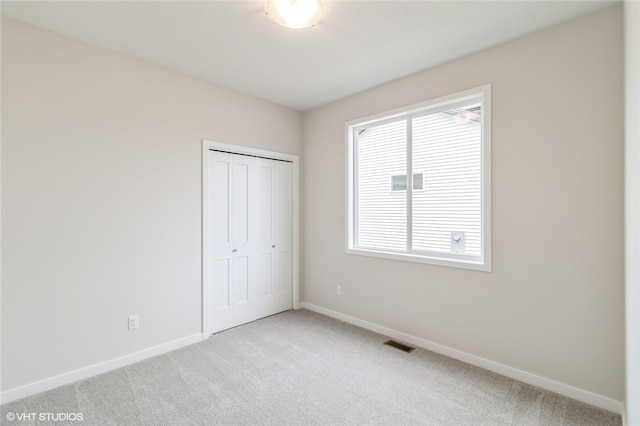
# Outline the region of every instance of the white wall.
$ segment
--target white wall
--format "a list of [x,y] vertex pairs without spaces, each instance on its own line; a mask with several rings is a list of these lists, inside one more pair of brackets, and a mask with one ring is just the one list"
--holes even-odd
[[626,1],[624,5],[625,15],[625,120],[626,130],[625,136],[626,144],[625,156],[626,246],[626,361],[626,425],[640,425],[640,119],[640,49],[640,3],[635,1]]
[[[287,109],[11,20],[2,18],[2,256],[2,390],[5,391],[201,332],[201,138],[300,155],[301,114]],[[127,315],[140,314],[140,330],[127,332]]]
[[[399,80],[303,114],[305,184],[302,191],[305,211],[304,302],[399,331],[617,401],[623,401],[624,371],[623,96],[622,6],[617,6]],[[492,84],[493,121],[492,156],[493,272],[487,273],[387,260],[345,254],[345,122],[488,83]],[[335,286],[342,285],[342,296],[336,296]]]

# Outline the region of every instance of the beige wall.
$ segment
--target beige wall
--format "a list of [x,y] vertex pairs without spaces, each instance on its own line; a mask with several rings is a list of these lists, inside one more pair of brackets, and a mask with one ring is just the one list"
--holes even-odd
[[640,119],[640,48],[640,2],[629,0],[624,3],[625,13],[625,162],[625,169],[626,247],[626,343],[626,424],[631,425],[640,424]]
[[[301,132],[300,113],[41,30],[10,19],[2,19],[2,37],[2,383],[4,391],[201,332],[201,138],[300,155]],[[127,315],[140,314],[140,330],[127,332]]]
[[[414,336],[619,401],[623,399],[624,378],[623,223],[623,77],[622,6],[618,5],[554,28],[442,65],[303,114],[305,183],[302,191],[305,211],[304,301]],[[345,122],[488,83],[492,84],[493,272],[487,273],[372,258],[345,254]],[[337,284],[342,285],[342,297],[334,293]]]
[[[304,246],[303,299],[308,302],[617,400],[623,399],[623,156],[622,7],[616,6],[600,13],[428,70],[304,114],[299,113],[7,19],[2,22],[2,391],[128,354],[200,332],[201,138],[302,155],[299,141],[304,136],[303,191]],[[487,273],[344,255],[345,148],[344,122],[487,83],[493,84],[493,272]],[[126,332],[126,316],[137,312],[141,317],[141,330]],[[343,297],[335,296],[336,284],[343,285]]]

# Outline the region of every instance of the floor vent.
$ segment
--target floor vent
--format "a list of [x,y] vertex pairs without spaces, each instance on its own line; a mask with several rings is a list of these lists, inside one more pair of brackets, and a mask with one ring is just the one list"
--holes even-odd
[[389,340],[385,342],[384,343],[384,344],[390,346],[408,353],[412,352],[416,348],[414,347],[408,346],[393,340]]

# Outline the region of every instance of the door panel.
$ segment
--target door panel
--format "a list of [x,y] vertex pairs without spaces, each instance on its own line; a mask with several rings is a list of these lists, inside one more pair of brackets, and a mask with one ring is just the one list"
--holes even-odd
[[260,260],[259,265],[259,289],[256,308],[258,317],[263,317],[275,313],[273,309],[274,254],[274,198],[275,160],[259,159],[256,161],[259,172],[259,180],[257,183],[259,190],[257,211],[258,215],[259,228],[257,234],[256,247],[258,251]]
[[274,162],[263,159],[259,159],[258,163],[260,170],[260,179],[258,183],[259,189],[259,226],[258,235],[262,243],[271,245],[273,238],[273,230],[274,226],[273,219],[273,191],[274,169]]
[[290,265],[289,259],[290,259],[289,253],[285,251],[279,251],[277,254],[277,275],[278,279],[276,284],[275,293],[281,294],[287,291],[289,282],[289,278],[290,274],[288,272]]
[[234,162],[233,201],[233,228],[233,243],[247,243],[249,239],[249,165],[243,162],[239,162],[234,157]]
[[275,280],[274,299],[274,310],[279,311],[285,310],[291,308],[292,295],[292,231],[293,187],[292,164],[287,162],[278,162],[276,171],[275,210],[276,219],[275,222],[276,257],[277,264],[274,268],[276,272]]
[[231,243],[231,211],[232,155],[220,153],[209,151],[208,186],[209,214],[208,227],[209,231],[207,236],[209,249],[207,262],[208,266],[208,285],[210,297],[209,323],[212,328],[210,332],[218,331],[232,326],[233,320],[231,281],[232,274]]
[[[272,293],[273,281],[273,257],[271,253],[262,253],[259,258],[259,263],[258,286],[257,293],[258,299],[261,299],[271,297]],[[263,302],[259,300],[259,303],[263,303]]]
[[230,299],[229,286],[225,285],[224,284],[229,282],[230,275],[229,266],[229,259],[220,259],[215,261],[211,270],[211,277],[213,282],[222,284],[223,285],[218,285],[212,286],[213,292],[211,305],[214,311],[227,308],[231,306]]
[[244,304],[248,303],[249,287],[249,261],[248,257],[235,257],[233,261],[234,266],[233,269],[233,305],[234,307],[240,304]]
[[222,158],[213,162],[211,169],[210,196],[217,201],[211,205],[211,214],[216,219],[211,222],[210,230],[212,230],[212,242],[215,244],[221,244],[230,243],[230,234],[229,209],[230,203],[229,198],[230,176],[230,158]]

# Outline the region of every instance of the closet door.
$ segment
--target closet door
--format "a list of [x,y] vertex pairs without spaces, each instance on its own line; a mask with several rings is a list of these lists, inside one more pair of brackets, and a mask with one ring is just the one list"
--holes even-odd
[[293,244],[292,240],[293,222],[293,168],[291,162],[277,162],[276,166],[274,198],[275,202],[275,234],[276,238],[275,249],[275,283],[273,289],[274,300],[273,313],[281,312],[292,308],[292,279],[293,275],[292,252]]
[[292,266],[291,262],[292,208],[292,167],[290,163],[214,151],[209,151],[208,181],[209,229],[207,240],[209,256],[207,260],[209,299],[209,333],[220,331],[292,308]]
[[209,246],[208,272],[209,282],[209,305],[211,332],[223,330],[253,320],[255,316],[252,306],[251,278],[254,274],[252,258],[255,254],[252,245],[252,234],[256,234],[251,212],[255,189],[253,184],[255,168],[255,158],[210,151],[208,193],[210,210],[208,242]]
[[259,316],[263,317],[287,310],[292,308],[292,168],[292,164],[287,162],[263,159],[258,159],[257,163],[259,171],[259,209],[258,245],[259,249],[259,272],[257,287],[257,300]]

